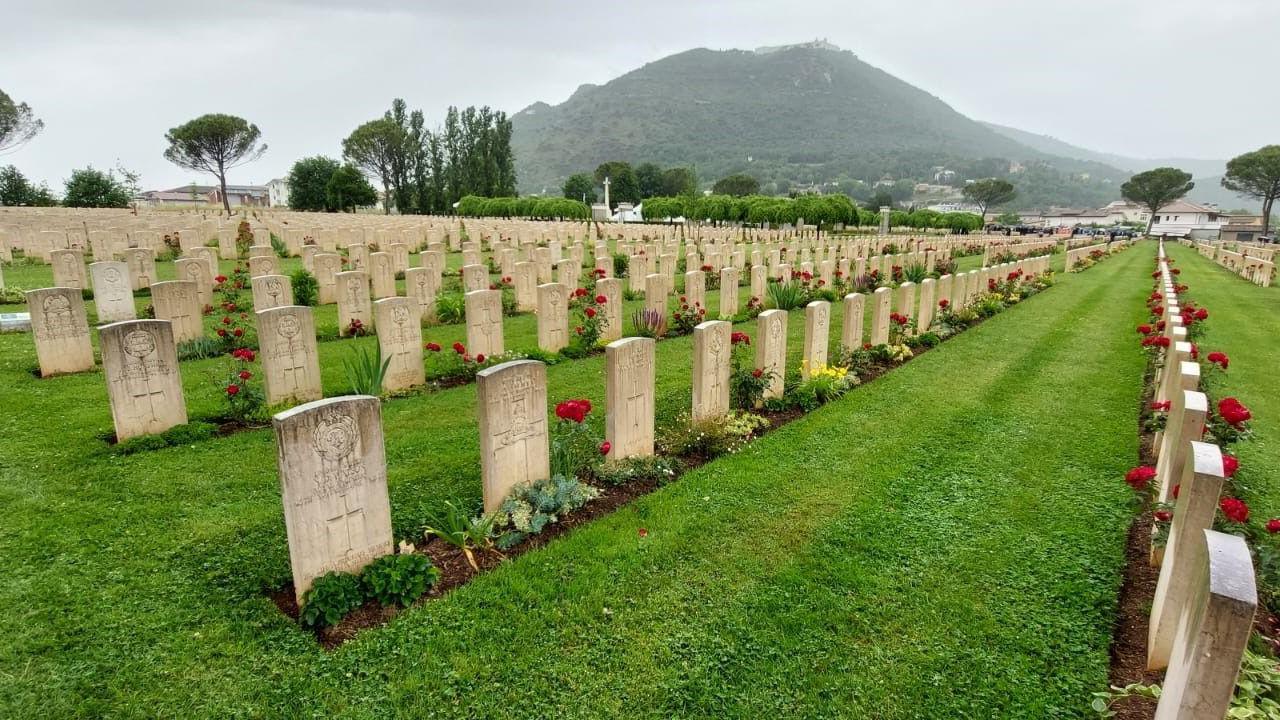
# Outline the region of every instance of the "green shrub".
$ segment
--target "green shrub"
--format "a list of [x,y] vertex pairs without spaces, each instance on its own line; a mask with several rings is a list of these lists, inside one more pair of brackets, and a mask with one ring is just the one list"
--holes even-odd
[[664,483],[674,478],[676,473],[676,462],[668,458],[656,456],[632,457],[620,460],[608,460],[596,469],[594,474],[597,481],[606,484],[616,486],[638,481],[653,481]]
[[361,576],[361,582],[368,596],[376,600],[383,606],[398,605],[404,608],[422,595],[439,580],[440,572],[425,555],[414,553],[384,555],[367,566]]
[[309,306],[315,306],[318,302],[318,281],[312,273],[300,268],[290,275],[294,305]]
[[791,282],[770,282],[767,287],[767,295],[773,308],[789,311],[800,307],[806,303],[804,290],[799,283]]
[[435,313],[438,322],[444,324],[455,324],[462,323],[465,319],[465,300],[462,294],[442,294],[437,297],[435,308]]
[[612,277],[619,278],[628,277],[629,257],[625,254],[621,253],[612,254],[614,272]]
[[463,552],[469,563],[474,569],[479,570],[473,554],[473,549],[487,549],[493,545],[494,525],[496,518],[492,515],[475,515],[461,501],[445,501],[443,510],[439,512],[427,510],[424,535],[436,537],[453,545]]
[[663,455],[671,456],[709,459],[722,455],[736,452],[743,448],[756,431],[769,426],[765,418],[743,411],[731,411],[726,417],[693,423],[687,412],[683,412],[659,428],[657,435],[657,444]]
[[599,490],[576,479],[557,475],[549,479],[540,480],[516,487],[497,511],[495,527],[505,529],[498,539],[499,548],[509,548],[530,535],[537,534],[560,517],[579,508],[599,496]]
[[318,578],[304,596],[300,619],[305,627],[326,627],[336,625],[350,612],[363,604],[365,598],[361,588],[360,580],[354,574],[332,571]]
[[10,287],[0,287],[0,304],[26,304],[25,289],[18,287],[12,286]]
[[905,280],[919,285],[924,279],[930,277],[924,265],[919,263],[912,263],[903,268],[903,276]]
[[344,360],[344,365],[351,390],[351,394],[360,395],[371,395],[377,397],[381,395],[383,382],[392,358],[382,359],[380,345],[375,345],[371,354],[367,349],[360,349],[353,359]]
[[224,354],[224,347],[221,341],[214,338],[202,336],[198,338],[180,343],[177,347],[178,359],[182,361],[215,358]]
[[270,236],[270,244],[277,257],[282,258],[288,258],[289,256],[288,249],[284,242],[273,233]]

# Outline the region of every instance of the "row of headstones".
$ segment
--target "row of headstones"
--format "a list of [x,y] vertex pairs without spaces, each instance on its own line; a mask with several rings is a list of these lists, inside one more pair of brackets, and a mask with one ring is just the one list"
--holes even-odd
[[1273,262],[1256,255],[1233,252],[1223,247],[1218,247],[1205,243],[1198,243],[1188,240],[1187,244],[1193,244],[1202,256],[1214,261],[1221,266],[1262,287],[1269,287],[1275,274],[1275,266]]
[[1057,246],[1057,240],[1049,240],[1020,243],[1012,243],[1006,244],[992,243],[985,245],[983,253],[983,265],[988,264],[994,251],[998,254],[1011,253],[1020,257],[1032,252],[1053,248]]
[[[1106,251],[1110,247],[1108,243],[1104,242],[1086,246],[1070,248],[1066,251],[1065,266],[1066,270],[1070,272],[1076,263],[1088,257],[1093,251],[1098,250]],[[1121,247],[1126,241],[1122,239],[1116,239],[1113,244]]]
[[[315,578],[329,571],[356,571],[393,548],[379,400],[371,397],[351,396],[310,402],[275,416],[273,420],[295,591],[300,602]],[[538,361],[518,360],[486,368],[477,374],[482,491],[486,513],[497,509],[514,487],[550,477],[546,365]],[[654,454],[655,400],[655,339],[633,337],[612,341],[605,348],[606,405],[605,438],[611,444],[610,457],[620,459]],[[733,324],[715,319],[697,325],[693,332],[691,417],[694,422],[713,421],[729,413]],[[781,396],[785,374],[788,312],[768,309],[756,318],[755,364],[773,377],[765,398]],[[806,307],[801,374],[827,363],[831,303],[816,300]],[[863,296],[853,293],[845,298],[843,342],[851,347],[862,341]],[[890,290],[877,290],[872,335],[887,334]],[[404,323],[410,331],[418,326],[412,321]],[[409,343],[420,348],[420,338]]]
[[1256,585],[1251,557],[1243,538],[1211,530],[1225,478],[1222,452],[1218,446],[1200,441],[1208,412],[1208,397],[1199,391],[1200,365],[1191,361],[1191,347],[1181,320],[1174,276],[1167,271],[1163,242],[1158,251],[1166,336],[1172,339],[1156,381],[1155,400],[1171,402],[1164,431],[1156,437],[1158,500],[1176,504],[1163,552],[1153,547],[1152,562],[1161,568],[1150,611],[1147,665],[1150,670],[1167,669],[1155,718],[1203,719],[1224,717],[1231,703],[1240,664],[1252,630],[1257,603]]

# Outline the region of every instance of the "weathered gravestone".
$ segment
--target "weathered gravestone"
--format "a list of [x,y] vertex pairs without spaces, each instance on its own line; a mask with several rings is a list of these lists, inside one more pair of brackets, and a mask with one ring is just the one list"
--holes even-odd
[[248,262],[251,277],[255,277],[267,275],[275,275],[279,274],[279,266],[277,257],[274,254],[251,257]]
[[693,333],[694,359],[693,363],[692,418],[695,423],[715,419],[728,414],[730,401],[730,365],[732,324],[726,321],[707,321],[695,326]]
[[500,355],[504,352],[502,301],[500,290],[482,290],[468,293],[464,296],[467,348],[471,355],[492,357]]
[[770,375],[769,383],[763,394],[763,399],[768,399],[782,397],[784,390],[788,314],[785,310],[773,309],[762,312],[757,318],[756,350],[755,363],[757,368]]
[[889,338],[890,308],[891,289],[886,287],[876,288],[873,294],[873,304],[872,322],[870,334],[870,344],[875,346],[887,343]]
[[439,289],[438,280],[429,268],[409,268],[405,273],[406,295],[417,304],[419,317],[434,319],[436,297]]
[[159,433],[187,422],[187,415],[173,329],[170,322],[163,320],[133,320],[104,325],[99,331],[105,376],[117,440],[123,441],[136,436]]
[[538,286],[537,330],[538,346],[541,350],[554,353],[568,345],[568,288],[562,283],[549,283]]
[[813,370],[825,366],[827,362],[830,324],[830,303],[826,301],[812,301],[805,307],[805,330],[801,369],[802,380],[808,380]]
[[377,252],[369,254],[369,263],[372,288],[372,298],[377,299],[395,297],[397,293],[394,263],[394,257],[389,252]]
[[739,271],[731,266],[720,269],[720,279],[719,302],[719,317],[723,319],[731,319],[737,315],[739,304]]
[[843,298],[843,305],[841,343],[846,350],[860,350],[862,345],[864,314],[864,296],[859,293],[850,293]]
[[300,603],[316,578],[330,571],[357,573],[372,561],[393,551],[380,401],[375,397],[355,395],[310,402],[273,416],[273,424],[277,445],[277,459],[296,600]]
[[462,282],[464,292],[471,292],[481,290],[487,290],[490,286],[488,269],[485,265],[477,264],[462,266]]
[[339,329],[341,334],[346,335],[353,331],[353,321],[358,321],[365,331],[371,331],[374,326],[374,321],[367,273],[363,271],[346,271],[335,274],[337,295]]
[[86,281],[83,254],[76,250],[63,249],[50,251],[50,258],[53,271],[53,282],[56,287],[67,287],[83,289],[89,287]]
[[189,281],[166,281],[153,283],[151,287],[152,305],[156,319],[169,321],[174,324],[172,330],[176,344],[180,344],[203,337],[203,321],[196,284]]
[[305,402],[319,399],[323,396],[312,309],[308,307],[287,305],[261,310],[256,315],[261,360],[263,368],[266,401],[269,406],[287,402]]
[[318,303],[322,305],[332,304],[336,302],[338,296],[336,282],[336,275],[341,272],[342,264],[342,259],[340,255],[331,253],[318,253],[313,257],[317,287]]
[[127,263],[112,261],[101,261],[90,264],[89,269],[92,281],[97,318],[100,323],[108,323],[136,319],[136,309],[132,293]]
[[520,312],[528,312],[535,311],[537,306],[537,268],[535,264],[530,262],[516,262],[515,267],[515,276],[514,280],[516,308]]
[[612,278],[604,278],[597,281],[595,287],[595,292],[606,299],[601,309],[604,319],[601,337],[606,343],[622,338],[623,324],[623,299],[622,284],[620,280]]
[[383,298],[374,303],[379,344],[383,361],[390,361],[382,385],[384,391],[391,392],[406,389],[425,383],[421,322],[415,302],[406,297]]
[[86,313],[81,289],[56,287],[27,291],[25,295],[31,318],[31,326],[42,377],[94,369],[94,358],[89,332]]
[[613,342],[606,346],[606,387],[607,407],[605,435],[611,446],[609,457],[615,459],[654,455],[655,383],[655,340],[651,338],[633,337]]
[[529,360],[520,360],[500,364],[477,373],[478,404],[484,511],[491,512],[498,509],[514,487],[550,477],[550,471],[547,404],[546,367],[543,363]]
[[269,308],[292,305],[293,301],[290,277],[282,275],[263,275],[251,278],[251,287],[254,311],[260,312]]

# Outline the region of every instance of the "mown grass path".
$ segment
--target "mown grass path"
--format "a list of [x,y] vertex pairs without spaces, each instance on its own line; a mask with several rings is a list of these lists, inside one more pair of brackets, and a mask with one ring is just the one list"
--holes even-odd
[[[181,448],[115,458],[100,447],[100,389],[89,380],[37,381],[24,373],[30,360],[0,357],[0,379],[9,389],[0,450],[0,716],[363,717],[1077,717],[1086,712],[1090,692],[1106,685],[1111,622],[1120,578],[1130,493],[1119,479],[1137,455],[1136,420],[1143,362],[1131,329],[1142,317],[1151,254],[1144,245],[1108,260],[839,400],[637,502],[326,654],[261,593],[289,577],[271,433],[251,432]],[[459,492],[478,492],[473,387],[389,402],[385,412],[393,508],[398,528],[423,505]],[[689,343],[686,337],[658,344],[659,393],[667,404],[688,404]],[[551,398],[602,394],[601,358],[551,367]]]
[[1166,242],[1166,251],[1175,261],[1174,266],[1182,270],[1179,281],[1188,285],[1187,295],[1210,312],[1204,337],[1198,343],[1203,357],[1214,350],[1226,352],[1231,362],[1215,397],[1235,396],[1253,412],[1254,439],[1234,445],[1232,450],[1241,459],[1241,469],[1232,483],[1236,491],[1262,520],[1280,516],[1280,385],[1276,377],[1280,356],[1280,287],[1259,287],[1199,255],[1194,249]]

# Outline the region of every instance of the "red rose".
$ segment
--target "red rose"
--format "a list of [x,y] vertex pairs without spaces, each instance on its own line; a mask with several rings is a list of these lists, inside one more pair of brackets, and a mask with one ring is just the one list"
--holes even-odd
[[458,354],[465,354],[466,352],[465,346],[459,342],[455,342],[452,346],[452,349]]
[[1221,400],[1218,405],[1218,410],[1223,419],[1230,424],[1238,428],[1240,424],[1251,419],[1251,412],[1234,397],[1228,397]]
[[[1157,331],[1164,331],[1167,323],[1163,320],[1157,322],[1155,327]],[[1158,311],[1157,314],[1161,314]]]
[[1275,533],[1280,532],[1280,519],[1273,518],[1267,521],[1266,525],[1266,530],[1270,533],[1274,534]]
[[1192,342],[1190,353],[1192,359],[1197,360],[1199,356],[1199,352],[1198,345]]
[[239,386],[235,384],[230,384],[226,389],[226,391],[229,396],[233,396],[237,394],[240,390]]
[[1172,518],[1172,513],[1167,510],[1159,510],[1154,513],[1154,519],[1158,522],[1169,522]]
[[1175,500],[1178,498],[1180,490],[1180,484],[1175,484],[1171,491],[1171,495]]
[[575,329],[575,333],[578,335],[582,335],[585,329],[581,326],[577,326]]
[[238,377],[242,380],[248,380],[253,376],[248,370],[243,370],[238,373]]
[[599,305],[606,304],[607,300],[607,296],[600,294],[595,297],[595,303]]
[[569,420],[576,423],[581,423],[585,420],[585,416],[591,411],[590,401],[584,400],[569,400],[561,402],[556,406],[555,411],[557,417],[564,420]]
[[1136,490],[1141,490],[1146,488],[1149,483],[1156,475],[1156,471],[1154,467],[1148,466],[1139,466],[1130,470],[1125,477],[1125,482]]
[[231,324],[232,321],[230,317],[226,316],[225,315],[222,319],[222,324],[227,325]]
[[425,347],[429,351],[433,352],[437,352],[441,351],[441,347],[438,343],[432,342],[428,342]]
[[763,373],[763,369],[757,368],[752,371],[752,377],[757,379],[762,377]]
[[1210,363],[1217,364],[1225,371],[1229,367],[1229,358],[1224,352],[1216,351],[1208,354],[1207,359]]
[[610,441],[603,441],[599,447],[600,453],[602,455],[608,455],[612,448]]
[[465,354],[462,354],[462,359],[464,363],[468,363],[468,364],[472,362],[472,357],[468,354],[463,353]]
[[594,318],[598,312],[592,307],[587,307],[584,311],[585,315],[589,318]]
[[226,282],[227,278],[226,276],[219,274],[214,278],[215,282],[220,283]]
[[495,284],[490,282],[489,289],[491,290],[495,290],[499,287]]
[[218,328],[216,332],[219,337],[226,337],[227,333],[225,329],[222,328]]
[[481,353],[476,355],[475,360],[478,363],[484,363],[485,361],[485,355]]
[[1233,477],[1239,467],[1239,461],[1237,457],[1229,454],[1225,454],[1222,456],[1224,472],[1224,476],[1229,479]]
[[1153,330],[1151,325],[1147,324],[1142,324],[1137,327],[1137,332],[1141,334],[1146,335],[1151,334]]
[[583,297],[587,295],[588,291],[584,288],[577,288],[574,294],[578,297]]
[[733,332],[731,335],[731,345],[743,344],[750,345],[750,338],[745,332]]
[[243,333],[243,329],[239,328],[235,328],[233,331],[233,335],[236,337],[242,337]]
[[948,299],[943,299],[938,302],[939,307],[945,309],[949,307],[950,304]]
[[1170,401],[1157,402],[1153,401],[1150,406],[1153,411],[1168,411],[1172,405]]
[[1225,497],[1220,500],[1219,507],[1223,514],[1229,521],[1237,523],[1245,523],[1248,519],[1249,513],[1249,509],[1246,503],[1236,498],[1230,497]]

